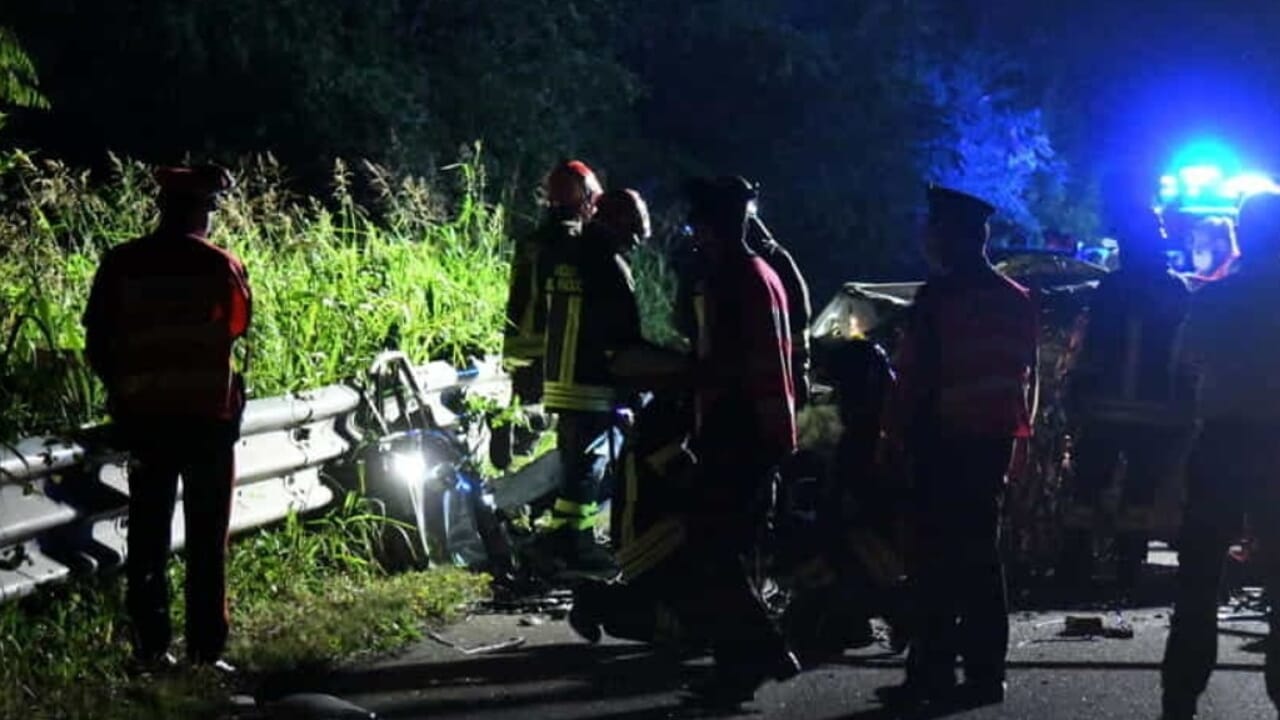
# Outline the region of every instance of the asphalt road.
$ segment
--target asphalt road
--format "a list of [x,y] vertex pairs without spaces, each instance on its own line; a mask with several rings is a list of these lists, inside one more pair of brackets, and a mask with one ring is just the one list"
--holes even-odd
[[[708,670],[706,660],[680,667],[638,645],[614,642],[591,646],[577,639],[564,623],[548,614],[479,614],[397,657],[277,685],[270,692],[303,691],[330,693],[372,709],[384,718],[578,719],[642,720],[699,716],[682,705],[681,683]],[[1009,718],[1043,720],[1159,717],[1158,669],[1168,628],[1168,608],[1150,607],[1122,612],[1134,631],[1132,639],[1062,638],[1066,613],[1058,610],[1016,613],[1010,651],[1010,692],[1005,704],[947,716],[970,720]],[[874,688],[901,681],[901,659],[877,647],[848,653],[839,662],[808,672],[785,684],[769,684],[740,712],[718,717],[874,720],[898,717],[875,703]],[[1259,640],[1266,626],[1256,621],[1230,619],[1221,624],[1219,667],[1201,704],[1201,719],[1246,720],[1278,717],[1265,696]],[[467,654],[465,650],[517,639],[524,641],[518,648]]]

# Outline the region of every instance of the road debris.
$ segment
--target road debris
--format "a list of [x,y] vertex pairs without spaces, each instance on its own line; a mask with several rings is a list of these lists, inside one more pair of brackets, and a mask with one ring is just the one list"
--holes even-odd
[[433,640],[469,656],[503,651],[518,648],[524,645],[526,641],[524,637],[514,637],[508,640],[497,643],[468,648],[458,644],[433,631],[428,631],[428,636]]

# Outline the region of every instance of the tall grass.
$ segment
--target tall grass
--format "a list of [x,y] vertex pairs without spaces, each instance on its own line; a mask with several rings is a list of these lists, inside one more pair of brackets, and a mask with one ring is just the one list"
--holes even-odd
[[[437,183],[393,175],[380,167],[335,165],[331,192],[323,198],[292,195],[283,169],[266,155],[237,168],[239,184],[216,216],[213,240],[244,259],[256,299],[248,377],[251,395],[261,397],[318,386],[358,375],[377,352],[393,344],[417,359],[463,360],[466,354],[497,351],[502,332],[509,250],[503,209],[485,202],[485,178],[478,162],[452,166]],[[107,247],[148,232],[156,221],[150,170],[139,163],[113,157],[109,176],[101,179],[58,162],[11,150],[0,154],[0,416],[0,442],[36,432],[61,432],[103,420],[102,391],[82,360],[83,336],[80,320],[97,263]],[[484,579],[452,571],[389,576],[375,561],[372,543],[379,522],[354,495],[318,519],[289,518],[283,526],[236,542],[229,561],[234,634],[232,655],[253,670],[278,669],[394,647],[420,636],[424,620],[448,620],[460,604],[483,593]],[[0,717],[170,718],[204,716],[226,690],[211,676],[190,672],[159,682],[132,681],[124,675],[123,591],[115,577],[74,582],[0,608]],[[649,339],[673,343],[670,315],[675,280],[659,248],[647,248],[634,258],[638,295]],[[175,563],[170,582],[179,598],[183,567]],[[181,629],[181,603],[177,602],[175,627]]]
[[[292,517],[281,527],[251,536],[231,548],[229,575],[233,634],[230,654],[246,671],[261,672],[332,661],[358,654],[387,650],[422,637],[425,626],[452,620],[464,605],[484,595],[487,578],[452,569],[390,576],[369,558],[370,544],[379,533],[380,518],[368,512],[359,498],[352,495],[325,517],[309,520]],[[128,652],[122,586],[110,578],[65,585],[18,603],[0,606],[0,718],[100,718],[104,720],[132,720],[213,717],[230,690],[210,673],[190,669],[164,678],[130,678],[126,673]],[[183,564],[175,563],[169,576],[175,599],[175,629],[181,633]]]
[[[452,167],[454,187],[439,191],[420,179],[398,177],[372,165],[362,165],[358,174],[339,162],[334,169],[332,193],[327,198],[296,197],[288,193],[283,170],[269,157],[260,157],[238,168],[240,183],[215,218],[213,241],[235,252],[246,264],[255,296],[255,318],[248,343],[250,394],[261,397],[320,385],[358,374],[378,351],[393,343],[413,357],[461,360],[466,354],[498,350],[502,328],[507,265],[503,211],[483,201],[483,175],[475,164]],[[0,439],[25,433],[63,430],[101,419],[102,393],[82,362],[83,334],[80,319],[100,253],[112,245],[147,232],[155,222],[151,173],[140,163],[113,158],[111,177],[102,183],[59,162],[14,152],[0,159],[0,289],[0,361]],[[356,186],[371,199],[361,204],[354,198]]]

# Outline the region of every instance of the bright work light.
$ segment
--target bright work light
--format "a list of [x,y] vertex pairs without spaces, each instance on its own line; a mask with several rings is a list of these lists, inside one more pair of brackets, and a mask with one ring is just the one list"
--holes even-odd
[[390,462],[392,474],[399,480],[407,484],[418,483],[428,475],[428,466],[424,454],[419,450],[401,450],[392,455]]

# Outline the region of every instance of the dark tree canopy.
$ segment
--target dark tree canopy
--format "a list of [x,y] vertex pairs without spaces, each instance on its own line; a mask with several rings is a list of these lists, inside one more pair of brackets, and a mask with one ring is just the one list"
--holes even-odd
[[[1014,4],[967,0],[644,0],[484,0],[193,0],[43,0],[0,6],[0,64],[0,87],[31,89],[36,67],[53,110],[15,113],[5,140],[81,162],[100,162],[107,149],[153,161],[271,151],[297,172],[299,183],[323,183],[332,158],[365,158],[428,175],[480,140],[490,181],[528,219],[542,170],[560,156],[584,156],[612,182],[636,186],[652,196],[659,215],[672,206],[677,181],[694,172],[734,172],[762,182],[766,217],[824,291],[850,276],[914,275],[914,228],[925,181],[945,182],[983,195],[1000,207],[998,232],[1033,240],[1045,230],[1088,231],[1092,222],[1090,180],[1107,163],[1157,164],[1201,114],[1266,153],[1280,146],[1257,129],[1276,125],[1275,84],[1266,41],[1280,25],[1280,9],[1268,3],[1247,14],[1190,0],[1171,0],[1149,8],[1100,0]],[[20,39],[35,66],[13,63],[14,39]]]

